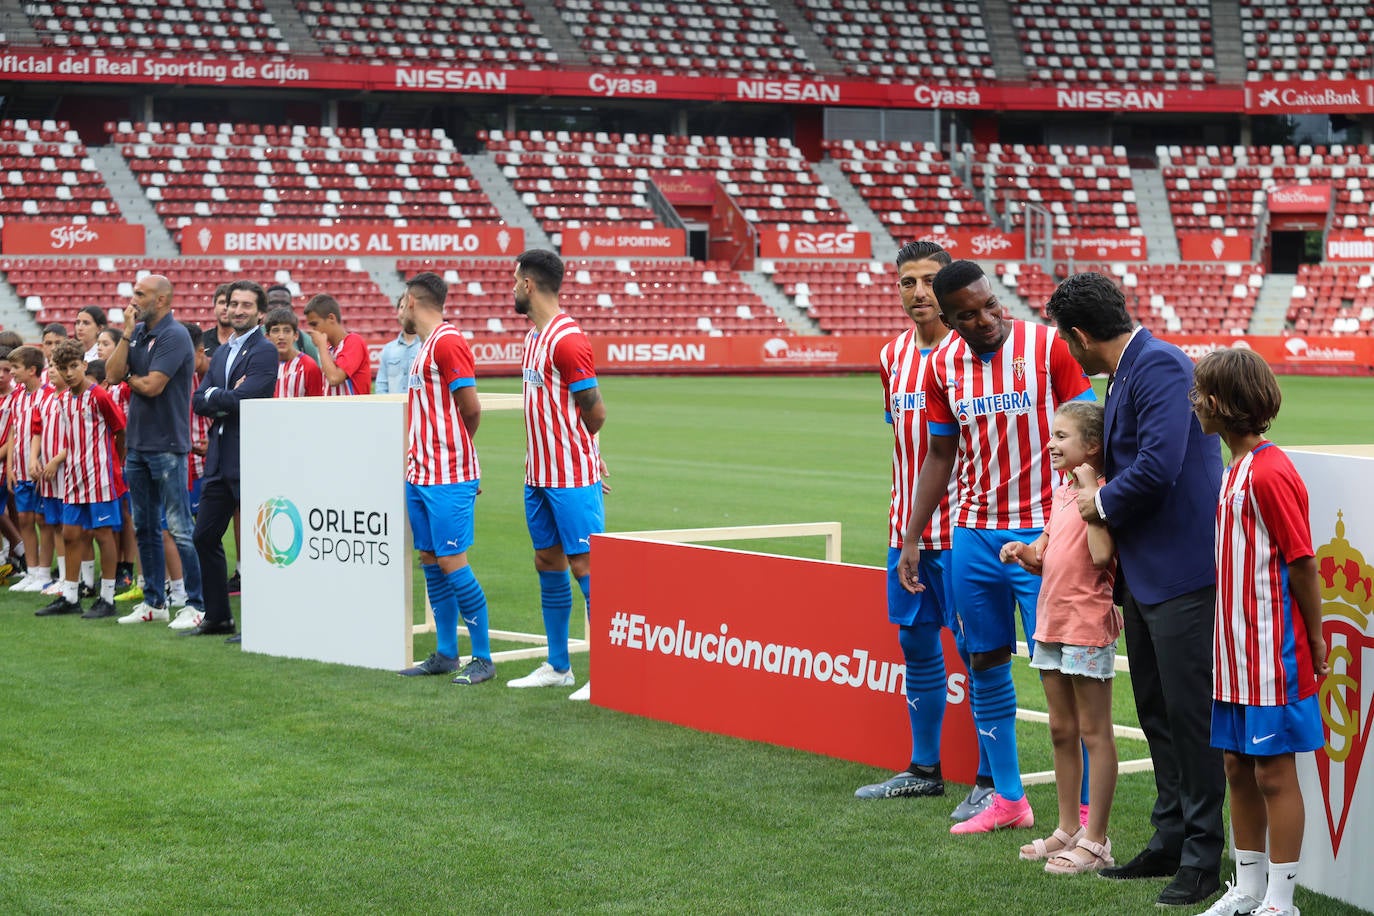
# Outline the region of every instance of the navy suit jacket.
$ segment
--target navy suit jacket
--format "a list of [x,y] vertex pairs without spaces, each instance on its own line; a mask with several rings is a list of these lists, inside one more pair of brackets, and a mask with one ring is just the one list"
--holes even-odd
[[256,330],[244,343],[226,378],[225,367],[231,348],[226,344],[216,349],[210,367],[193,397],[192,406],[196,414],[214,418],[208,437],[208,448],[203,477],[205,481],[222,480],[228,483],[236,494],[240,473],[240,402],[246,399],[271,397],[275,389],[279,360],[276,347],[266,339],[261,330]]
[[1134,598],[1145,604],[1157,604],[1216,583],[1214,551],[1216,506],[1219,497],[1222,467],[1219,437],[1204,435],[1187,398],[1193,382],[1193,363],[1179,348],[1154,338],[1148,330],[1140,329],[1126,347],[1115,374],[1105,407],[1105,485],[1100,492],[1102,507],[1115,540],[1122,577]]

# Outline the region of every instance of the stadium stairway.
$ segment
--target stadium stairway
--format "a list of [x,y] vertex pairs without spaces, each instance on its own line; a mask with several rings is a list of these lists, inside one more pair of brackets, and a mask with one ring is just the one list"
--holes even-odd
[[[23,9],[24,4],[17,0],[0,0],[0,29],[8,46],[39,47],[42,42]],[[8,113],[6,117],[14,117]]]
[[123,219],[130,223],[142,224],[145,232],[146,255],[150,258],[175,258],[181,253],[123,156],[119,147],[113,144],[106,146],[90,146],[87,151],[103,176],[112,198],[118,206]]
[[525,249],[538,248],[553,250],[554,245],[490,155],[482,154],[464,154],[464,160],[502,219],[508,224],[525,230]]
[[1283,334],[1296,283],[1296,274],[1271,274],[1266,275],[1253,311],[1248,329],[1248,334],[1272,336]]
[[367,272],[369,276],[391,303],[395,303],[400,296],[406,292],[405,277],[399,272],[396,259],[380,257],[366,257],[357,259],[360,264]]
[[821,41],[797,4],[796,0],[769,0],[771,5],[780,21],[796,39],[797,45],[816,68],[819,73],[829,75],[844,75],[844,69],[835,59]]
[[1240,11],[1238,0],[1211,0],[1213,52],[1218,82],[1225,84],[1241,84],[1247,77],[1247,70],[1244,58]]
[[323,55],[324,51],[311,33],[309,28],[291,0],[262,0],[262,10],[271,16],[272,21],[278,28],[294,56],[308,56],[317,57]]
[[1180,258],[1177,236],[1169,205],[1168,197],[1161,170],[1132,167],[1131,172],[1132,185],[1135,192],[1137,210],[1142,228],[1146,235],[1148,261],[1152,263],[1177,263]]
[[0,284],[0,328],[17,332],[27,341],[35,341],[41,339],[42,333],[41,327],[34,315],[25,308],[22,300],[7,276]]
[[988,34],[997,79],[1022,83],[1029,78],[1008,0],[982,0],[984,26]]
[[524,6],[557,55],[560,64],[581,67],[590,67],[591,63],[572,32],[551,0],[526,0]]
[[774,283],[768,274],[757,271],[739,271],[738,275],[778,317],[786,323],[790,330],[799,335],[810,336],[821,335],[821,330],[817,324],[804,310],[799,307]]
[[857,228],[870,234],[874,259],[890,263],[899,246],[884,224],[868,206],[837,163],[828,157],[813,166],[813,170],[830,191]]

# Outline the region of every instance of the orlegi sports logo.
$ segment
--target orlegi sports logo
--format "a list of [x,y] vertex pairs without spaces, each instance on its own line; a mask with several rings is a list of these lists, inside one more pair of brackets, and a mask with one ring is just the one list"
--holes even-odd
[[300,513],[294,503],[284,497],[273,497],[264,501],[257,510],[254,531],[259,554],[272,566],[283,567],[291,565],[299,556],[304,538],[304,530]]
[[296,563],[303,551],[305,560],[345,564],[388,566],[391,560],[390,513],[358,508],[331,508],[309,507],[303,515],[292,500],[280,496],[267,499],[259,506],[254,524],[254,533],[259,553],[270,565],[281,568]]

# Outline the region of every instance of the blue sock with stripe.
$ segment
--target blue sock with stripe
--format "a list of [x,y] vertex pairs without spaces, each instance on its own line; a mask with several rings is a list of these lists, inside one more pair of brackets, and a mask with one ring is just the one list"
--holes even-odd
[[484,593],[470,566],[465,565],[448,574],[446,578],[456,597],[456,608],[461,615],[468,632],[472,646],[472,657],[491,660],[491,653],[488,626],[487,604]]
[[572,606],[572,593],[568,570],[539,571],[542,614],[548,642],[548,663],[559,672],[571,669],[568,646],[570,621]]
[[985,741],[994,783],[998,794],[1008,801],[1018,801],[1024,797],[1024,789],[1021,781],[1015,729],[1016,699],[1010,661],[991,669],[971,672],[973,687],[971,706],[975,724],[980,735]]
[[456,626],[459,613],[458,599],[451,583],[437,564],[421,564],[426,581],[429,600],[432,607],[436,630],[436,649],[440,654],[452,659],[457,659],[458,653]]
[[[992,771],[987,752],[986,741],[982,735],[977,734],[978,758],[977,777],[991,780]],[[963,663],[966,671],[970,673],[969,691],[970,695],[970,705],[973,701],[972,696],[973,690],[971,657],[957,629],[955,631],[957,652]]]
[[926,623],[899,627],[899,640],[905,660],[905,687],[912,738],[912,763],[923,766],[934,766],[940,762],[941,733],[946,702],[946,673],[938,626]]
[[583,576],[575,577],[583,596],[587,617],[590,618],[590,574]]
[[1090,800],[1089,759],[1086,745],[1081,743],[1082,759],[1082,775],[1080,795],[1080,805],[1088,805]]

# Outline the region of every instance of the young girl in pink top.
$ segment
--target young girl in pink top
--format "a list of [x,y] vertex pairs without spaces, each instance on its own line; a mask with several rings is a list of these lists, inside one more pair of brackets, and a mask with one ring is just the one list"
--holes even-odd
[[[1001,550],[1002,562],[1014,562],[1043,576],[1037,611],[1032,666],[1040,670],[1048,705],[1058,798],[1058,824],[1052,835],[1021,847],[1021,859],[1046,862],[1047,873],[1073,874],[1112,866],[1111,845],[1106,833],[1117,776],[1118,761],[1113,732],[1111,694],[1120,619],[1112,599],[1115,570],[1114,544],[1106,526],[1085,524],[1077,508],[1076,493],[1083,485],[1102,480],[1103,407],[1093,401],[1066,401],[1056,410],[1048,452],[1053,467],[1069,477],[1056,491],[1043,533],[1032,543],[1009,541]],[[1088,753],[1090,781],[1090,801],[1086,825],[1080,824],[1080,791],[1084,747]]]

